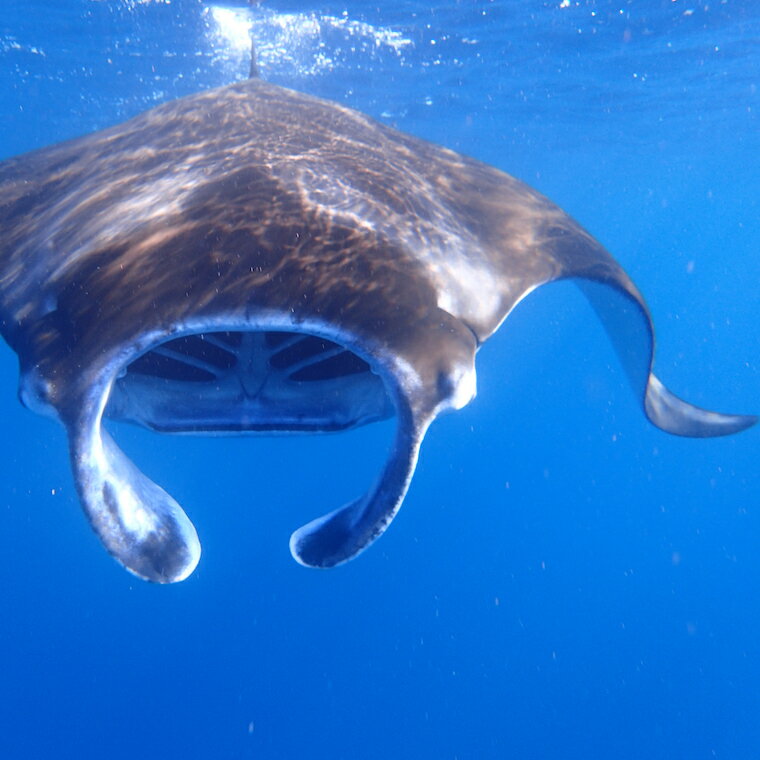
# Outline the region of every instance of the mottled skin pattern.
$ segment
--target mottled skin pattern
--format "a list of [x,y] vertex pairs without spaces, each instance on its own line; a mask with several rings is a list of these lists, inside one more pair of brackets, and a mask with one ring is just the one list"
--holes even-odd
[[[99,426],[117,372],[141,352],[184,331],[211,329],[266,329],[269,318],[276,329],[308,329],[342,341],[365,358],[385,382],[400,421],[393,454],[377,486],[358,501],[297,531],[290,542],[294,556],[305,564],[327,567],[353,557],[383,531],[402,502],[425,430],[439,410],[464,406],[474,393],[474,354],[520,299],[541,283],[568,277],[608,286],[601,295],[590,286],[588,295],[604,319],[651,421],[670,432],[688,435],[723,435],[749,426],[753,418],[719,415],[694,408],[670,395],[650,373],[653,341],[648,312],[632,282],[607,252],[559,208],[521,182],[493,168],[389,128],[344,107],[252,79],[162,105],[123,124],[0,164],[0,320],[3,336],[19,355],[26,401],[56,415],[69,429],[75,474],[86,513],[109,551],[134,573],[157,582],[180,580],[192,571],[200,552],[193,528],[175,501],[133,467]],[[625,329],[613,327],[608,314],[624,315]]]
[[[430,327],[441,325],[455,334],[467,326],[482,342],[530,287],[568,274],[615,280],[636,294],[615,261],[562,211],[522,183],[490,167],[393,130],[342,107],[254,80],[170,102],[116,127],[0,164],[0,315],[4,337],[51,385],[51,402],[60,408],[85,367],[113,346],[134,340],[135,334],[220,310],[272,308],[340,324],[369,341],[381,339],[398,354],[419,357],[418,343],[430,344]],[[448,313],[437,307],[441,283],[453,291]],[[460,279],[469,270],[478,273],[476,294]]]

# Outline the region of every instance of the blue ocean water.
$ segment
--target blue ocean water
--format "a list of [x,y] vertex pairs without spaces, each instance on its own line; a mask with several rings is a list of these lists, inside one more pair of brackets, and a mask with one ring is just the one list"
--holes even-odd
[[[355,561],[331,571],[310,571],[293,563],[286,543],[292,529],[360,494],[380,470],[392,431],[391,422],[337,436],[282,438],[177,438],[114,425],[113,434],[133,458],[183,504],[198,528],[205,551],[195,575],[172,587],[148,585],[127,574],[104,553],[79,510],[62,429],[16,404],[16,357],[5,345],[0,349],[3,434],[0,444],[0,758],[277,758],[486,760],[508,758],[760,758],[760,430],[714,441],[672,438],[647,424],[597,320],[571,284],[544,287],[526,299],[478,355],[478,396],[467,408],[432,425],[405,505],[384,538]],[[672,389],[693,403],[729,412],[760,412],[760,8],[754,0],[494,0],[474,0],[437,7],[410,0],[379,6],[269,2],[255,11],[194,0],[5,0],[0,27],[0,159],[104,127],[167,100],[246,76],[248,23],[253,22],[264,78],[353,106],[403,130],[485,160],[527,181],[571,213],[618,257],[646,296],[658,331],[657,372]]]

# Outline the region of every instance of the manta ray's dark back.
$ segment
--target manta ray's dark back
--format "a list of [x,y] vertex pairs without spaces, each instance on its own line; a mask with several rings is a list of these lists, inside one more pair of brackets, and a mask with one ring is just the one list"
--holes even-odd
[[75,480],[88,517],[107,549],[135,575],[161,582],[180,580],[193,571],[201,552],[194,528],[175,501],[133,465],[100,426],[104,414],[166,432],[279,432],[340,430],[396,414],[398,425],[393,451],[377,484],[362,498],[297,530],[291,540],[292,555],[303,564],[325,568],[350,559],[384,531],[403,500],[427,426],[442,409],[463,407],[475,394],[474,354],[521,299],[542,283],[574,277],[601,316],[650,421],[670,433],[693,436],[723,435],[747,428],[755,418],[704,411],[677,399],[652,374],[653,334],[648,311],[633,283],[603,247],[554,204],[524,184],[494,168],[394,130],[347,108],[254,79],[161,105],[119,126],[0,163],[0,318],[3,335],[20,357],[22,399],[30,408],[56,416],[68,429]]

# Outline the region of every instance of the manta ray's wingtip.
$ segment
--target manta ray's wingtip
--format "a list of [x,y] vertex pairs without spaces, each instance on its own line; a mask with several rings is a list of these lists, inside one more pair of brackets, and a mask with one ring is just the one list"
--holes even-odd
[[664,431],[676,435],[690,437],[720,437],[744,431],[758,422],[758,416],[752,415],[725,414],[703,409],[684,401],[668,390],[655,375],[650,375],[646,393],[645,406],[646,413],[651,422]]

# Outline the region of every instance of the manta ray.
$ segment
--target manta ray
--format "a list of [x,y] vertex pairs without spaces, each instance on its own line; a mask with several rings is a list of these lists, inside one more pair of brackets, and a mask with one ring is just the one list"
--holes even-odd
[[475,395],[475,354],[523,298],[542,284],[573,278],[599,314],[649,421],[670,434],[701,437],[733,434],[755,423],[755,417],[712,413],[679,400],[652,373],[654,337],[649,311],[633,282],[602,245],[552,202],[522,182],[493,167],[393,129],[351,109],[253,78],[158,106],[122,124],[0,163],[0,329],[20,363],[20,399],[30,409],[57,418],[67,431],[74,478],[87,518],[108,551],[133,574],[154,582],[181,581],[193,571],[201,554],[196,530],[176,501],[127,459],[102,424],[104,418],[128,421],[159,432],[228,433],[320,432],[344,430],[394,416],[398,422],[390,455],[376,483],[361,498],[295,530],[289,543],[294,558],[304,565],[326,569],[354,557],[383,533],[403,502],[428,425],[443,411],[463,408]]

